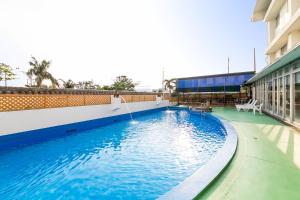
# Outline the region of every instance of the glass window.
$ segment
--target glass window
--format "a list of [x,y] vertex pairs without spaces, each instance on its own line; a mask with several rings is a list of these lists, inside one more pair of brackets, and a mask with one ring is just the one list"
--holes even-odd
[[277,79],[275,79],[273,80],[274,84],[274,113],[277,113]]
[[295,111],[295,119],[293,119],[297,122],[300,122],[300,72],[296,72],[294,76],[295,76],[295,105],[294,107]]
[[283,78],[281,78],[283,77],[279,78],[279,113],[278,113],[281,117],[283,114],[283,90],[284,92],[283,83]]
[[288,119],[290,118],[290,75],[286,75],[288,76],[285,76],[285,118]]
[[267,107],[266,91],[266,82],[264,78],[263,80],[263,101],[264,105],[263,106],[265,110]]
[[267,110],[272,111],[272,80],[268,80],[267,85],[267,98],[268,102],[267,106]]
[[294,65],[293,70],[299,70],[300,68],[300,62],[298,62]]
[[281,55],[285,54],[287,51],[287,44],[285,44],[285,45],[281,47],[280,52],[281,50]]
[[284,71],[285,73],[289,73],[290,69],[289,67],[285,67]]

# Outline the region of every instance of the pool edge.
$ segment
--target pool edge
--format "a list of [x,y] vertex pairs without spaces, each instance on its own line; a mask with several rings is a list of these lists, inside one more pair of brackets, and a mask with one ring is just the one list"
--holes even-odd
[[219,119],[222,123],[227,133],[226,140],[223,146],[214,157],[190,176],[188,177],[182,182],[163,195],[158,198],[158,200],[174,200],[172,199],[181,200],[189,200],[193,199],[198,196],[217,178],[228,165],[231,161],[234,156],[237,149],[238,141],[238,136],[236,131],[232,125],[226,120],[218,116],[214,115],[213,116]]
[[[76,134],[80,132],[90,130],[102,126],[108,125],[113,123],[117,121],[129,120],[131,119],[130,113],[123,114],[94,119],[65,124],[43,128],[41,128],[19,132],[0,135],[0,151],[13,149],[20,146],[25,146],[34,144],[50,140],[55,138],[64,137],[69,135]],[[131,114],[133,117],[137,117],[161,110],[165,110],[167,107],[159,107],[161,108],[156,108],[145,110],[133,112]]]

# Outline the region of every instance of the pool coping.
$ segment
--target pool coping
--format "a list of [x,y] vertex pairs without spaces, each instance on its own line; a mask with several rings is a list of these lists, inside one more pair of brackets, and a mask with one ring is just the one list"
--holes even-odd
[[214,157],[190,176],[166,193],[158,198],[158,200],[189,200],[193,199],[201,193],[222,171],[231,161],[236,151],[238,143],[238,136],[236,131],[232,125],[227,121],[218,116],[214,115],[213,116],[219,119],[222,123],[227,133],[226,140],[223,146]]

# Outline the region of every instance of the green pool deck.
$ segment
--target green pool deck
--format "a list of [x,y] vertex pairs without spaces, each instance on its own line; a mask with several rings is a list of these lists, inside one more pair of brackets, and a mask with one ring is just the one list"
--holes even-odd
[[210,184],[208,188],[198,195],[196,199],[200,200],[205,199],[221,200],[225,199],[252,200],[300,200],[300,133],[296,130],[266,115],[258,115],[254,116],[251,112],[238,112],[233,108],[229,108],[215,107],[213,113],[229,121],[234,127],[238,133],[239,141],[238,147],[234,158],[224,171]]

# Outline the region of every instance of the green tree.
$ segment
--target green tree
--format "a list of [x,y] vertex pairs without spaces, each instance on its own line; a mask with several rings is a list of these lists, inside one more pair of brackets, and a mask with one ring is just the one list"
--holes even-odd
[[168,79],[164,80],[164,84],[165,90],[168,90],[170,94],[171,96],[171,94],[176,88],[176,79],[173,78],[173,79],[166,80]]
[[71,79],[69,79],[66,81],[63,80],[63,79],[59,79],[63,82],[63,87],[69,89],[74,89],[76,85],[75,81],[74,83]]
[[16,74],[13,73],[13,69],[8,65],[3,63],[0,63],[0,81],[4,80],[5,84],[5,88],[7,85],[7,81],[10,80],[14,80],[16,75]]
[[117,76],[115,80],[113,84],[112,83],[112,88],[115,90],[119,90],[134,91],[135,87],[137,84],[138,83],[134,83],[132,79],[131,79],[126,76]]
[[[58,82],[48,70],[50,66],[51,62],[49,61],[43,60],[40,62],[39,63],[35,57],[32,57],[30,63],[29,61],[29,65],[32,67],[26,73],[29,78],[31,82],[31,86],[41,87],[44,80],[50,80],[52,84],[53,89],[54,88],[57,86],[59,86]],[[36,85],[33,85],[32,82],[33,78],[34,80]]]
[[99,88],[101,90],[113,90],[115,89],[111,86],[105,85]]
[[91,80],[92,81],[81,81],[76,84],[76,88],[79,89],[96,89],[100,87],[100,86],[96,84]]

